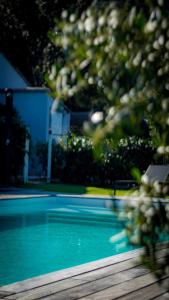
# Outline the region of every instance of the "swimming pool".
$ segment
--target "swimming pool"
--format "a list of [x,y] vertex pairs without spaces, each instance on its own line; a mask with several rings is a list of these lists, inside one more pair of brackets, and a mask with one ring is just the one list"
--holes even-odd
[[70,267],[127,251],[132,250],[132,246],[126,243],[127,239],[123,235],[118,239],[114,239],[114,243],[110,242],[110,237],[122,233],[124,226],[124,220],[119,220],[109,207],[110,200],[103,199],[53,196],[53,197],[22,199],[0,200],[0,285],[4,285],[43,274]]

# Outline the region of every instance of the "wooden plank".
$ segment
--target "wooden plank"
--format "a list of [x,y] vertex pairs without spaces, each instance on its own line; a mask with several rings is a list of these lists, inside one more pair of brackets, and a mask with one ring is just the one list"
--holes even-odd
[[[98,291],[103,288],[109,287],[113,284],[115,284],[129,280],[135,276],[139,276],[149,271],[141,268],[136,269],[136,267],[133,271],[133,269],[127,270],[111,276],[107,276],[98,280],[87,283],[83,281],[70,279],[65,280],[51,284],[47,285],[28,291],[20,293],[7,297],[5,298],[8,299],[21,299],[30,300],[37,299],[41,297],[51,296],[49,295],[54,294],[55,294],[61,291],[59,294],[59,299],[62,299],[62,293],[63,295],[63,299],[69,296],[71,292],[80,293],[82,294],[82,296],[89,292]],[[53,296],[56,297],[56,295]]]
[[[159,284],[160,283],[154,283],[146,287],[144,287],[129,294],[123,297],[120,297],[120,300],[133,300],[137,299],[138,300],[142,300],[157,299],[156,297],[160,297],[164,294],[164,290],[163,289]],[[164,300],[164,297],[163,298]]]
[[165,293],[155,298],[155,300],[165,300],[169,299],[169,293]]
[[88,272],[92,270],[103,268],[103,267],[111,265],[116,264],[119,262],[126,261],[132,258],[137,257],[143,252],[139,249],[120,254],[110,257],[102,259],[92,262],[80,265],[75,267],[69,268],[59,271],[53,272],[43,275],[29,279],[12,284],[0,287],[0,290],[16,293],[17,293],[31,289],[58,281],[65,279]]
[[[89,294],[98,292],[103,290],[113,285],[117,286],[120,283],[127,281],[127,282],[132,279],[136,276],[139,276],[144,274],[149,271],[139,268],[138,270],[136,269],[134,270],[132,269],[102,278],[88,283],[84,283],[72,288],[64,290],[60,292],[55,293],[55,291],[52,287],[52,293],[49,293],[49,290],[46,290],[47,293],[45,299],[55,300],[56,299],[62,300],[69,299],[69,300],[78,299]],[[23,295],[25,296],[23,298],[19,298],[20,300],[25,299],[23,300],[28,300],[27,295]],[[37,298],[31,298],[31,300],[34,299],[39,299]],[[40,292],[39,297],[40,298],[41,297],[41,293]],[[10,297],[7,299],[11,299]]]
[[157,248],[158,250],[165,249],[169,249],[169,242],[162,242],[158,244]]
[[42,286],[38,288],[33,289],[23,292],[16,294],[11,295],[6,297],[5,299],[19,299],[32,300],[47,296],[51,294],[56,293],[63,290],[68,289],[72,287],[77,286],[84,283],[81,281],[70,278],[60,281],[58,281],[54,283]]
[[107,276],[119,273],[120,272],[125,270],[130,269],[137,266],[137,267],[141,265],[139,262],[134,260],[135,259],[131,259],[129,260],[115,264],[116,265],[111,265],[98,269],[92,271],[79,275],[75,276],[74,278],[82,280],[89,281],[96,280],[104,277]]
[[[46,292],[44,291],[49,289],[48,288],[55,290],[55,292],[61,291],[63,289],[70,288],[82,284],[80,283],[88,282],[105,277],[107,276],[116,274],[122,271],[130,269],[137,266],[138,267],[141,265],[139,264],[136,265],[134,261],[131,259],[120,263],[103,268],[99,269],[86,273],[83,274],[79,276],[75,276],[70,279],[66,279],[64,280],[46,285],[32,289],[28,291],[22,292],[15,294],[15,298],[17,299],[24,296],[28,297],[28,295],[31,295],[31,297],[35,297],[32,295],[35,295],[39,293],[42,294]],[[8,299],[14,299],[14,296],[10,296],[12,297],[8,297]],[[30,298],[33,299],[35,298]]]
[[[111,275],[117,273],[126,269],[129,269],[137,266],[141,266],[141,262],[139,260],[139,256],[136,260],[136,258],[132,258],[126,261],[111,265],[101,268],[79,275],[78,275],[73,278],[80,279],[87,281],[86,280],[90,281],[91,280],[95,280],[105,276]],[[162,259],[166,253],[165,250],[166,249],[163,249],[159,251],[158,256],[158,261],[162,260]],[[142,268],[144,267],[143,265]]]
[[[81,300],[107,300],[119,298],[137,290],[150,285],[158,281],[157,280],[152,274],[146,274],[146,275],[131,279],[131,280],[116,285],[108,288],[96,293],[94,293],[84,297],[81,297]],[[49,299],[51,298],[47,298],[45,299]]]
[[3,297],[11,295],[11,292],[1,291],[0,293],[0,297]]

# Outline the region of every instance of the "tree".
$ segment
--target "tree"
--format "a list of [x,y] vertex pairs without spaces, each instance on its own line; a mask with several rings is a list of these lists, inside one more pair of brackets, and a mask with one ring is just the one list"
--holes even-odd
[[13,1],[7,0],[0,0],[0,26],[1,30],[0,41],[0,49],[23,74],[30,83],[34,85],[41,85],[45,83],[44,76],[45,72],[50,65],[50,62],[57,58],[60,54],[59,49],[55,49],[49,41],[48,36],[48,32],[54,25],[54,17],[60,18],[61,13],[63,9],[74,10],[78,12],[84,10],[92,0],[85,0],[71,1],[71,5],[68,1],[62,0],[54,0],[50,1],[46,0],[31,0],[27,1],[23,0],[17,0]]
[[[62,20],[56,20],[56,24],[51,36],[53,43],[62,50],[62,59],[52,66],[48,82],[57,98],[63,101],[71,96],[75,98],[78,93],[89,87],[97,86],[97,95],[101,95],[105,103],[102,112],[97,112],[93,115],[91,124],[87,126],[87,131],[93,138],[95,145],[102,144],[105,138],[113,138],[114,142],[127,135],[141,135],[143,118],[149,125],[152,137],[157,147],[157,154],[162,156],[168,162],[169,150],[169,32],[168,26],[169,14],[169,3],[164,0],[146,0],[141,2],[128,0],[124,2],[116,2],[105,5],[101,10],[96,2],[79,16],[75,14],[68,14],[66,10],[62,14]],[[168,273],[169,259],[168,252],[162,262],[157,260],[156,253],[156,245],[161,239],[161,235],[166,236],[169,232],[169,223],[168,204],[163,204],[158,197],[165,197],[168,192],[167,185],[162,186],[157,181],[153,185],[143,176],[140,191],[140,201],[137,207],[130,208],[130,218],[127,229],[130,241],[145,246],[144,262],[148,262],[149,266],[155,270],[158,275]],[[154,204],[153,197],[157,197],[158,201]],[[139,171],[134,173],[139,177]]]

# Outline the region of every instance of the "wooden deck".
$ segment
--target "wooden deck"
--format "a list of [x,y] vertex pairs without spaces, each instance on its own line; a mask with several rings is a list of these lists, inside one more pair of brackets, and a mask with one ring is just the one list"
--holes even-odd
[[[148,270],[141,266],[139,260],[140,250],[137,250],[121,254],[86,264],[52,273],[26,280],[13,284],[0,287],[0,299],[18,299],[31,300],[35,299],[62,300],[78,299],[89,300],[106,300],[110,299],[131,300],[145,300],[151,299],[162,300],[169,299],[169,295],[166,293],[164,288],[158,284],[157,280]],[[159,259],[164,256],[166,250],[164,246],[161,246],[159,253]],[[166,278],[160,283],[165,284],[166,282]]]

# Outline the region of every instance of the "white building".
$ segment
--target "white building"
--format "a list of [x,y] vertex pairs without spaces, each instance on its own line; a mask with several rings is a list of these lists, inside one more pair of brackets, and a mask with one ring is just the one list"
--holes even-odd
[[5,104],[6,96],[6,89],[11,89],[13,94],[13,105],[16,109],[21,117],[22,120],[29,129],[31,137],[32,144],[36,144],[38,142],[47,143],[49,138],[52,127],[54,131],[54,139],[56,140],[66,137],[70,129],[70,112],[64,104],[59,104],[59,111],[53,111],[51,115],[51,108],[53,103],[53,99],[49,96],[49,89],[42,87],[32,87],[22,75],[16,69],[7,59],[1,52],[0,55],[0,102]]

